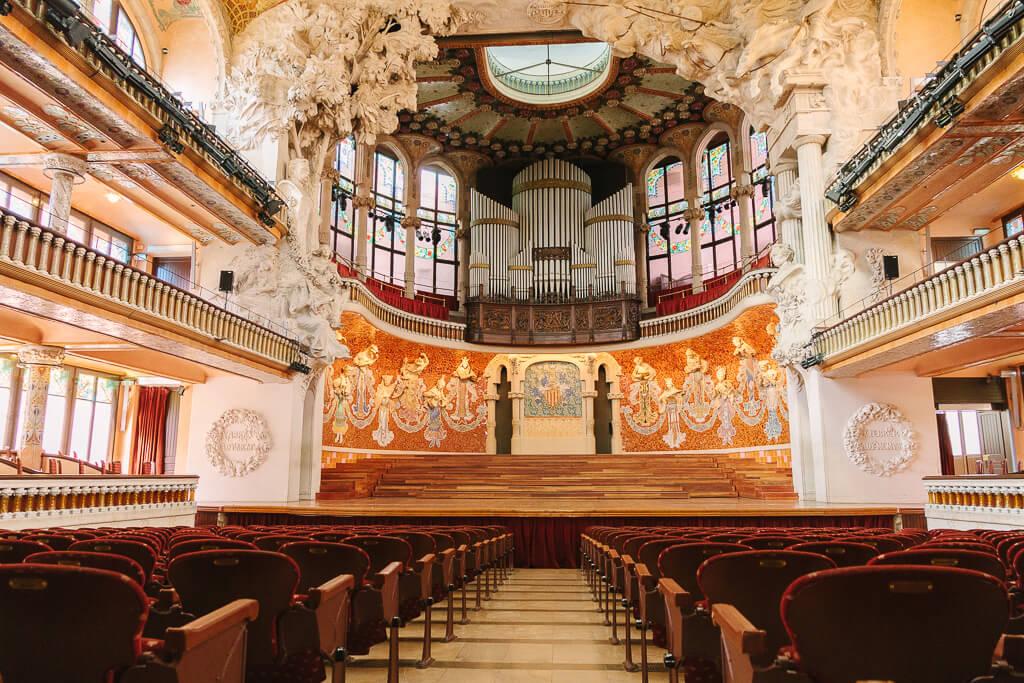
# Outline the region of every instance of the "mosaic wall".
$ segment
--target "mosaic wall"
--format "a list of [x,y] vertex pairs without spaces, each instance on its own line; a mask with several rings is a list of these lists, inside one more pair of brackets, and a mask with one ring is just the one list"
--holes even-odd
[[494,354],[467,352],[410,342],[376,329],[362,316],[347,311],[343,316],[343,331],[353,358],[336,362],[326,377],[324,424],[324,447],[421,451],[428,450],[482,452],[486,450],[486,419],[485,384],[481,373]]
[[623,448],[628,451],[693,450],[743,447],[789,443],[789,430],[786,400],[785,375],[769,357],[777,320],[770,306],[763,306],[745,312],[730,324],[700,337],[677,343],[611,353],[622,368],[621,389]]
[[[776,319],[769,306],[749,310],[720,330],[683,342],[612,352],[610,356],[621,368],[620,426],[624,451],[706,450],[786,444],[790,440],[784,374],[769,357]],[[324,417],[324,446],[334,449],[465,452],[485,452],[487,414],[485,369],[496,353],[472,352],[411,342],[376,329],[360,315],[348,312],[343,315],[343,330],[353,358],[335,363],[326,377]],[[584,415],[579,367],[569,362],[547,361],[527,366],[523,390],[526,417],[575,417]],[[325,454],[325,463],[339,456]]]

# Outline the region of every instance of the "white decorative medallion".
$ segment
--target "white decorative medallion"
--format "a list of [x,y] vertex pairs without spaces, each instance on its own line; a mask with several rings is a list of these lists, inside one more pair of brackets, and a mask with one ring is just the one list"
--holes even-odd
[[882,403],[868,403],[858,410],[847,423],[844,434],[844,448],[850,461],[865,472],[883,477],[890,476],[905,469],[916,456],[918,445],[917,436],[911,424],[898,409],[891,405]]
[[232,409],[225,412],[213,425],[207,435],[206,446],[208,458],[221,474],[232,477],[242,477],[256,470],[267,459],[271,446],[271,438],[269,429],[265,419],[260,413],[246,409]]

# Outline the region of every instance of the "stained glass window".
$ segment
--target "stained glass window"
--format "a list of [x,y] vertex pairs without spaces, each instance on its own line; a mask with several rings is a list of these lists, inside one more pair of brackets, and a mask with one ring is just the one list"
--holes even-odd
[[[64,431],[68,388],[72,374],[72,368],[58,367],[50,371],[48,386],[42,444],[43,451],[47,453],[58,453],[63,451]],[[16,448],[21,448],[23,444],[21,440],[24,433],[25,412],[28,405],[28,385],[23,372],[21,383],[21,396],[13,441]]]
[[739,260],[737,235],[739,223],[738,209],[730,194],[734,184],[731,153],[731,142],[724,132],[710,142],[703,153],[701,163],[701,204],[707,214],[701,225],[702,264],[705,280],[735,270]]
[[146,68],[146,60],[141,41],[135,26],[123,8],[122,3],[116,0],[95,0],[92,5],[92,12],[94,20],[104,32],[111,36],[120,47],[131,56],[136,63],[144,69]]
[[374,166],[373,193],[376,205],[375,215],[371,214],[370,229],[367,236],[371,244],[369,265],[373,278],[404,287],[405,231],[401,224],[404,213],[405,173],[400,161],[385,150],[379,150],[375,153]]
[[420,176],[420,208],[418,213],[421,222],[416,241],[416,288],[418,292],[432,293],[447,296],[455,296],[457,291],[457,279],[458,261],[456,232],[457,226],[457,180],[450,174],[435,165],[422,169]]
[[647,213],[647,222],[650,227],[647,242],[649,282],[652,290],[662,290],[678,286],[690,277],[692,261],[687,225],[682,215],[687,207],[684,191],[684,165],[678,158],[670,157],[663,160],[648,172],[646,179]]
[[15,363],[13,359],[5,358],[0,360],[0,447],[7,447],[10,443],[7,431],[9,421],[6,417],[10,414],[13,391]]
[[354,194],[355,160],[356,151],[354,138],[350,137],[342,141],[335,148],[334,169],[339,175],[332,193],[333,198],[330,224],[332,248],[338,259],[347,266],[353,264],[355,259],[354,224],[355,211],[351,200]]
[[1021,209],[1003,218],[1004,234],[1004,238],[1009,238],[1021,234],[1024,230],[1024,209]]
[[767,136],[750,128],[749,135],[751,166],[751,182],[755,190],[751,196],[754,227],[754,242],[755,252],[759,254],[776,241],[776,225],[774,213],[775,192],[774,187],[774,178],[768,173],[768,159]]

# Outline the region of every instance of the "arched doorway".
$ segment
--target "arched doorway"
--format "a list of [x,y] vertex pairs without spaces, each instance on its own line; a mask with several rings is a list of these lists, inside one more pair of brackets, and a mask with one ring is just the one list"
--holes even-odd
[[513,405],[510,396],[511,384],[509,380],[507,368],[502,365],[499,376],[499,380],[496,386],[498,398],[495,404],[495,438],[497,454],[511,454]]
[[596,394],[594,401],[593,421],[594,425],[595,450],[596,454],[612,454],[612,403],[609,397],[610,389],[610,384],[608,380],[606,367],[603,363],[599,368],[595,383]]

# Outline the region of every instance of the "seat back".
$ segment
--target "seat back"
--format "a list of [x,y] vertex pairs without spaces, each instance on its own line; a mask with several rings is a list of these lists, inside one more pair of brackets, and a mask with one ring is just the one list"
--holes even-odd
[[933,541],[914,546],[912,549],[926,548],[931,549],[951,549],[968,550],[987,553],[992,555],[998,558],[998,553],[993,545],[985,543],[961,541]]
[[180,597],[183,610],[199,616],[205,615],[238,599],[253,599],[259,601],[259,617],[248,627],[247,672],[266,670],[275,662],[277,638],[276,629],[278,619],[290,606],[299,581],[299,569],[292,559],[280,553],[257,550],[231,550],[202,551],[179,556],[169,565],[167,574],[169,581]]
[[177,557],[188,553],[209,550],[236,549],[257,549],[257,546],[248,542],[224,538],[199,538],[176,543],[170,546],[167,552],[168,561],[172,560]]
[[729,543],[737,543],[750,536],[750,533],[719,533],[706,537],[706,540],[710,542]]
[[635,562],[644,565],[652,576],[656,579],[660,578],[660,574],[658,564],[659,557],[662,551],[674,545],[678,545],[678,539],[661,537],[656,540],[649,540],[639,547],[636,557],[634,557]]
[[802,543],[792,546],[788,549],[795,551],[817,553],[830,558],[838,567],[859,566],[867,565],[870,560],[879,555],[878,550],[873,546],[863,543],[848,541],[822,541]]
[[148,582],[152,575],[156,562],[156,555],[150,546],[138,541],[114,538],[100,538],[91,540],[76,542],[70,546],[69,550],[90,552],[109,553],[129,557],[141,566]]
[[336,543],[340,542],[344,542],[345,539],[355,534],[348,531],[332,530],[330,531],[321,531],[312,533],[310,539],[315,541]]
[[969,550],[921,547],[881,555],[873,559],[868,565],[919,565],[968,569],[991,575],[1000,581],[1006,581],[1006,568],[994,554]]
[[83,567],[115,572],[124,575],[137,583],[140,587],[144,587],[146,582],[145,574],[141,566],[133,560],[124,556],[106,553],[98,553],[78,551],[49,551],[36,553],[25,558],[25,563]]
[[76,542],[75,537],[68,534],[34,534],[23,537],[25,540],[36,541],[45,544],[54,550],[67,550],[70,546]]
[[50,546],[40,541],[36,541],[21,539],[4,539],[0,541],[0,564],[17,564],[23,562],[25,558],[33,554],[53,550]]
[[791,536],[767,535],[756,535],[747,537],[739,540],[738,543],[748,546],[753,549],[764,550],[782,550],[802,542],[800,538]]
[[894,552],[902,550],[906,547],[903,542],[890,537],[871,534],[861,534],[854,536],[847,536],[839,537],[837,540],[861,543],[873,546],[879,553]]
[[309,540],[307,536],[301,536],[293,534],[274,534],[262,536],[253,542],[259,550],[276,551],[285,543],[298,542]]
[[905,683],[961,683],[989,673],[995,647],[1007,623],[1010,604],[1005,588],[992,576],[968,570],[919,566],[873,566],[825,571],[798,579],[787,591],[781,603],[782,617],[803,669],[816,683],[849,683],[865,680],[884,680]]
[[393,561],[401,562],[404,570],[411,565],[413,558],[413,553],[411,545],[403,539],[389,536],[353,536],[346,540],[346,544],[358,547],[365,551],[371,561],[370,573],[377,573]]
[[340,575],[351,574],[354,578],[354,587],[358,591],[367,577],[371,564],[371,558],[360,548],[352,545],[308,540],[297,542],[287,543],[280,547],[279,552],[291,558],[299,568],[300,579],[298,591],[305,594],[311,588],[319,586]]
[[824,555],[786,550],[759,550],[721,554],[707,560],[698,570],[697,580],[706,598],[711,604],[722,603],[733,605],[756,627],[766,632],[767,649],[764,664],[772,660],[780,647],[788,644],[788,636],[780,620],[779,606],[782,595],[794,580],[809,573],[835,568],[835,564]]
[[54,683],[60,681],[83,683],[106,683],[111,672],[118,672],[133,664],[140,652],[142,628],[147,614],[147,598],[137,584],[118,573],[94,569],[43,564],[0,565],[0,674],[0,679],[14,683]]
[[[629,555],[635,562],[639,562],[638,557],[640,547],[646,543],[655,540],[666,540],[664,536],[652,534],[639,533],[628,539],[623,545],[620,555]],[[676,539],[671,539],[675,542],[679,541]]]
[[704,596],[697,581],[697,572],[700,566],[711,557],[725,553],[752,550],[749,546],[738,544],[702,542],[684,542],[684,543],[670,546],[662,550],[657,561],[659,577],[673,579],[696,600],[703,600]]
[[429,554],[436,554],[437,550],[436,544],[432,536],[427,533],[412,531],[395,531],[388,535],[407,541],[411,547],[413,560],[417,560]]

